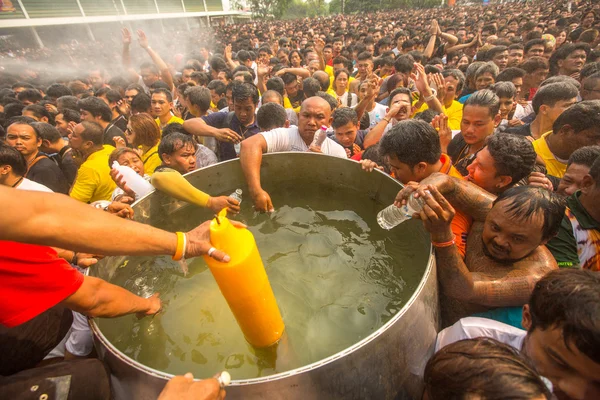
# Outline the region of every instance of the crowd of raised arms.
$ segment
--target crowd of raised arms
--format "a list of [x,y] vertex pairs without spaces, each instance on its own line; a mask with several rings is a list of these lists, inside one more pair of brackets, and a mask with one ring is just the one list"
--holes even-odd
[[[109,374],[96,357],[86,317],[115,317],[132,313],[151,316],[162,308],[158,294],[146,299],[81,272],[106,255],[171,255],[191,257],[206,254],[210,248],[207,222],[186,234],[183,243],[178,235],[131,221],[136,194],[112,163],[130,167],[156,189],[201,207],[239,212],[238,200],[202,192],[190,185],[182,175],[219,162],[239,158],[254,208],[263,213],[278,208],[260,182],[262,154],[287,151],[317,152],[361,162],[363,174],[386,173],[404,185],[394,203],[400,207],[412,196],[422,199],[423,209],[415,215],[431,235],[439,283],[443,330],[438,335],[434,354],[424,369],[424,399],[600,399],[600,62],[600,7],[596,1],[547,1],[384,12],[297,20],[257,20],[190,31],[154,32],[124,28],[93,43],[67,38],[55,48],[13,48],[5,41],[0,55],[0,193],[3,210],[0,217],[0,398],[19,398],[56,371],[72,376],[70,398],[110,399]],[[196,380],[189,374],[171,379],[160,399],[223,399],[226,393],[218,379]],[[327,137],[319,147],[312,140],[321,125],[328,128]],[[228,262],[229,256],[218,250],[207,253],[217,260]]]

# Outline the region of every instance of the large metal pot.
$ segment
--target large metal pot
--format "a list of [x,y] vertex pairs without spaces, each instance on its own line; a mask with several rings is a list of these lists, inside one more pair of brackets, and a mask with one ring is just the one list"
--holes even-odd
[[[396,229],[414,229],[414,241],[421,241],[421,248],[428,252],[426,265],[410,266],[423,270],[423,276],[416,290],[401,310],[387,323],[371,335],[342,351],[318,362],[290,371],[260,378],[233,381],[227,392],[227,399],[420,399],[422,388],[422,375],[426,362],[432,353],[439,324],[439,309],[436,270],[430,244],[422,245],[427,238],[419,221],[410,221],[408,227]],[[302,187],[317,182],[331,187],[330,193],[335,193],[335,188],[349,186],[363,190],[372,198],[383,205],[390,204],[401,187],[399,183],[387,175],[378,171],[371,173],[364,172],[356,162],[318,154],[291,152],[265,155],[262,162],[261,181],[266,191],[275,191],[279,183],[296,181],[300,196]],[[91,326],[99,355],[111,369],[116,397],[124,399],[155,399],[172,375],[147,367],[127,357],[108,341],[95,322],[91,320]],[[185,176],[193,185],[209,193],[216,194],[226,193],[247,186],[238,160],[233,160],[196,171]],[[134,206],[137,221],[172,230],[177,229],[170,224],[169,215],[188,205],[155,192],[142,199]],[[124,257],[109,257],[98,264],[93,274],[110,281],[117,266],[122,264]]]

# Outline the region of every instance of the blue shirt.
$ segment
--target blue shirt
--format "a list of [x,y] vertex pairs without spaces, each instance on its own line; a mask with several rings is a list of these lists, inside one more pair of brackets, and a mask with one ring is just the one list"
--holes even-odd
[[[243,127],[236,115],[234,113],[229,126],[224,126],[228,113],[226,112],[218,112],[202,117],[202,118],[207,124],[218,129],[229,128],[242,136],[243,140],[252,136],[260,132],[260,129],[256,123],[256,118],[250,126]],[[233,143],[225,142],[218,142],[218,151],[217,151],[220,161],[224,161],[237,158],[236,148]]]

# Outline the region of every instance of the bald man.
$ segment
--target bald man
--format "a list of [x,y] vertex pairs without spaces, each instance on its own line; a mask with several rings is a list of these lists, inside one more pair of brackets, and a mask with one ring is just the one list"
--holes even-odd
[[263,153],[268,153],[292,151],[308,151],[321,153],[342,158],[347,158],[344,148],[332,140],[327,138],[320,148],[311,145],[316,131],[322,126],[329,127],[331,122],[331,109],[327,101],[319,97],[312,97],[307,99],[302,103],[298,120],[298,126],[291,126],[287,128],[279,128],[266,132],[262,132],[243,141],[240,156],[241,163],[256,210],[263,212],[270,212],[274,210],[270,195],[261,187],[260,176],[260,169]]

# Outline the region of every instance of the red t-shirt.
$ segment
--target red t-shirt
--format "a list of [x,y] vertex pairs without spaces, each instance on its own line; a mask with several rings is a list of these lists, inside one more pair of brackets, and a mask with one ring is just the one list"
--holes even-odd
[[84,277],[80,272],[70,266],[68,262],[58,257],[56,251],[50,247],[19,243],[10,241],[0,241],[0,323],[5,326],[12,327],[19,325],[29,320],[56,305],[77,291],[82,284]]

